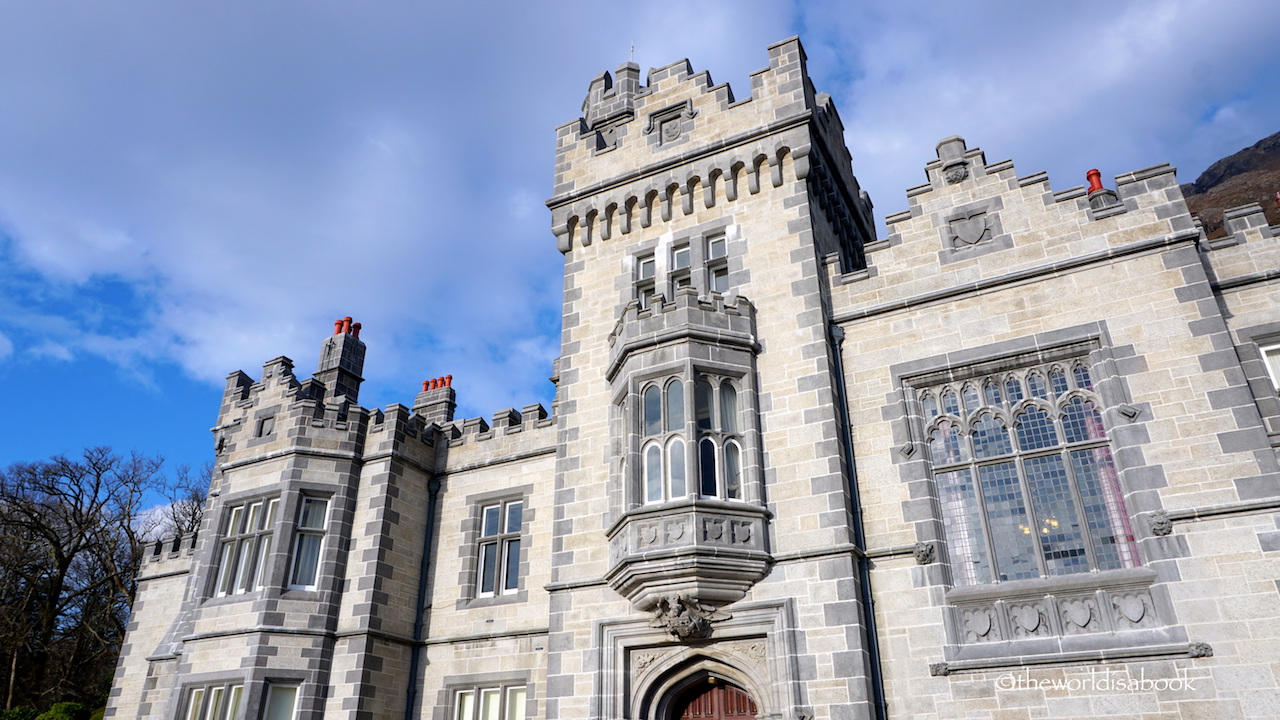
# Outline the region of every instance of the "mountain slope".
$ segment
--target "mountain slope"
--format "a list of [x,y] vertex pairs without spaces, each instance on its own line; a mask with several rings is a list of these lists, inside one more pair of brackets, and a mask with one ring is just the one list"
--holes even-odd
[[1277,206],[1276,194],[1280,192],[1280,133],[1276,133],[1247,148],[1214,163],[1192,183],[1181,186],[1190,211],[1200,218],[1210,238],[1225,236],[1222,219],[1224,210],[1253,202],[1260,204],[1270,224],[1280,224],[1280,210]]

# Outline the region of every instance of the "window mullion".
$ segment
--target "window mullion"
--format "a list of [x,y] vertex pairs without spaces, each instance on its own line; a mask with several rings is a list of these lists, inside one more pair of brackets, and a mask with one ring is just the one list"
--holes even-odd
[[1044,540],[1038,530],[1038,515],[1033,494],[1031,492],[1030,484],[1027,478],[1028,473],[1025,467],[1026,455],[1019,455],[1014,465],[1017,470],[1019,485],[1022,491],[1025,513],[1035,539],[1034,546],[1034,554],[1039,572],[1041,577],[1049,577],[1048,567],[1044,555]]
[[[1090,516],[1087,512],[1079,488],[1079,484],[1074,465],[1071,461],[1071,449],[1064,447],[1060,453],[1067,476],[1073,502],[1077,510],[1077,516],[1082,524],[1080,533],[1084,540],[1084,546],[1091,571],[1099,568],[1093,533],[1088,525],[1091,521]],[[1109,516],[1106,521],[1110,522]]]
[[978,463],[972,462],[967,465],[970,471],[970,480],[974,485],[974,495],[979,505],[982,536],[982,541],[986,544],[988,561],[990,566],[991,581],[996,583],[1000,582],[1001,575],[999,554],[990,525],[990,517],[986,503],[984,482],[980,473]]

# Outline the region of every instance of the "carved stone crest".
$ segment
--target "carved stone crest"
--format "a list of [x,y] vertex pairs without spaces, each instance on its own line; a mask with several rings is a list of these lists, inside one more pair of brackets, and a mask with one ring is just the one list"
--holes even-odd
[[1073,600],[1063,604],[1062,609],[1063,615],[1063,619],[1067,621],[1078,630],[1085,630],[1090,623],[1093,617],[1093,609],[1092,604],[1085,600]]
[[994,619],[990,611],[986,609],[978,609],[966,613],[965,618],[965,625],[975,641],[984,638],[991,639],[996,639],[993,633],[994,625]]
[[948,664],[944,662],[940,662],[938,663],[933,663],[929,664],[930,676],[948,676],[950,673]]
[[913,552],[916,561],[918,565],[927,565],[933,563],[936,558],[936,551],[933,543],[925,542],[919,542],[915,544]]
[[656,543],[658,538],[658,529],[656,525],[647,525],[639,528],[639,536],[643,545],[652,545]]
[[967,163],[963,161],[948,164],[943,171],[944,177],[948,184],[957,184],[968,178],[969,174]]
[[704,521],[703,530],[703,536],[705,540],[720,540],[724,538],[725,528],[725,521],[722,519],[709,519]]
[[991,230],[989,218],[984,210],[975,210],[966,215],[952,219],[949,224],[951,240],[953,247],[971,246],[990,238]]
[[1141,595],[1119,595],[1114,597],[1114,604],[1120,616],[1131,623],[1138,625],[1147,614],[1147,608],[1146,603]]
[[643,132],[647,135],[657,131],[662,144],[668,144],[679,139],[684,132],[686,122],[690,121],[698,115],[698,111],[694,110],[691,99],[651,114]]
[[672,522],[667,524],[666,529],[666,534],[668,542],[674,542],[682,538],[685,532],[685,522]]
[[712,630],[711,623],[730,618],[730,614],[717,609],[713,606],[701,603],[688,595],[672,595],[663,597],[659,600],[649,627],[665,629],[679,640],[685,641],[710,637]]
[[1034,637],[1041,628],[1045,619],[1043,614],[1038,606],[1029,605],[1013,608],[1010,613],[1011,617],[1014,621],[1016,634]]
[[1212,657],[1214,653],[1212,648],[1209,644],[1201,642],[1197,642],[1195,643],[1191,643],[1188,648],[1188,656],[1193,658],[1204,657]]

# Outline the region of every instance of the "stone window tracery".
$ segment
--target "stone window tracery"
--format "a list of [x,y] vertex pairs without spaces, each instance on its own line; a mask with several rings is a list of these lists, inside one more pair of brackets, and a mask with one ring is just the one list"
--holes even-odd
[[1118,477],[1088,365],[1078,359],[1006,371],[927,387],[918,392],[950,553],[954,584],[972,585],[1131,567],[1139,564],[1131,522],[1125,509]]

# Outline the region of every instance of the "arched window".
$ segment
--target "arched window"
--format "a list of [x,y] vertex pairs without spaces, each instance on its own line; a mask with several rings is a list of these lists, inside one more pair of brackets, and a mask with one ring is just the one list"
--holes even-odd
[[679,432],[684,430],[685,420],[683,382],[676,380],[667,385],[666,392],[666,431],[671,432]]
[[[686,406],[686,382],[678,378],[648,383],[641,391],[642,464],[640,490],[645,504],[665,502],[695,495],[704,498],[743,499],[744,450],[740,434],[744,425],[738,389],[731,379],[700,376],[693,381],[692,408]],[[692,423],[688,421],[692,409]]]
[[919,388],[927,437],[955,584],[967,585],[1132,567],[1138,563],[1135,540],[1089,370],[1083,359],[1064,363],[1044,364],[987,376],[976,374],[959,383]]
[[647,446],[644,453],[645,502],[660,502],[664,499],[663,486],[663,474],[662,451],[658,444],[652,443]]

